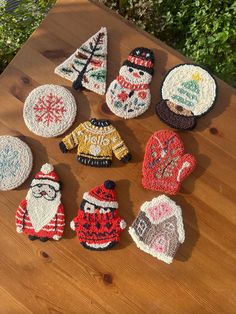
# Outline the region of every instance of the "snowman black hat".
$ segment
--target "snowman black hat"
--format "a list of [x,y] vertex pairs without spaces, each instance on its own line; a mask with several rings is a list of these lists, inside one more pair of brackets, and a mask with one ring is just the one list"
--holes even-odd
[[130,52],[130,53],[127,60],[124,61],[123,66],[125,65],[129,67],[135,68],[148,73],[151,75],[153,75],[154,71],[153,66],[154,68],[154,55],[152,51],[150,49],[142,47],[138,47],[134,49]]

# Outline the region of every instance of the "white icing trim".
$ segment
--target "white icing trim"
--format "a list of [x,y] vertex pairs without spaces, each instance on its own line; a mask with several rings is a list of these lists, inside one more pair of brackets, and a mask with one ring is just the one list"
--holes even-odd
[[85,192],[83,195],[83,199],[84,199],[93,204],[95,204],[102,207],[105,207],[118,208],[118,202],[114,201],[108,202],[99,200],[89,194],[89,192]]
[[135,231],[134,228],[130,227],[128,231],[131,236],[136,244],[137,247],[143,251],[163,261],[168,264],[171,264],[173,260],[173,258],[164,254],[157,252],[153,249],[146,245],[142,242],[141,242],[137,236]]

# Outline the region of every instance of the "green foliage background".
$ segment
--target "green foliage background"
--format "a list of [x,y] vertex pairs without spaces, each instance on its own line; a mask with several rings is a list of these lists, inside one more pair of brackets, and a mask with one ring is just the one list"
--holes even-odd
[[38,27],[40,23],[45,16],[48,11],[54,4],[57,0],[21,0],[18,5],[14,10],[10,10],[10,5],[8,6],[4,0],[0,0],[0,73],[1,73],[14,56],[34,30]]
[[[236,1],[230,0],[99,0],[147,31],[168,44],[196,62],[206,67],[213,73],[236,88]],[[0,73],[13,57],[33,31],[37,28],[49,9],[53,6],[56,0],[22,0],[15,10],[10,11],[3,4],[5,0],[0,0]]]
[[205,66],[213,73],[236,88],[236,1],[230,0],[132,0],[104,0],[103,3],[115,10],[147,31],[201,65]]

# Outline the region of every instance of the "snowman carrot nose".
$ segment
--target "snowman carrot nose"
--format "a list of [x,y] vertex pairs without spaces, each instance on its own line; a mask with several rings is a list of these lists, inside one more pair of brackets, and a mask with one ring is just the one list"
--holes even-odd
[[133,76],[139,78],[140,76],[136,71],[135,73],[134,71]]

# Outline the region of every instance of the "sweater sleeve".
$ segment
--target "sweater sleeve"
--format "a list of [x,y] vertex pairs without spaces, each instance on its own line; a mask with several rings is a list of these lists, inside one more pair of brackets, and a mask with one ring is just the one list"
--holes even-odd
[[118,159],[124,162],[128,162],[131,158],[131,154],[130,154],[128,149],[123,140],[120,136],[116,129],[115,130],[113,134],[112,141],[112,148],[113,152],[117,159]]
[[62,237],[63,231],[64,231],[65,221],[64,208],[62,204],[60,204],[60,207],[59,205],[58,210],[56,216],[56,234],[60,237]]
[[16,227],[20,228],[21,229],[23,228],[24,224],[26,209],[27,202],[26,199],[23,199],[20,203],[17,209],[15,218],[16,220]]
[[84,128],[83,129],[83,124],[80,124],[77,128],[70,133],[70,134],[63,138],[62,142],[60,143],[60,148],[62,149],[61,147],[64,146],[67,151],[72,149],[76,147],[79,143],[82,137]]

